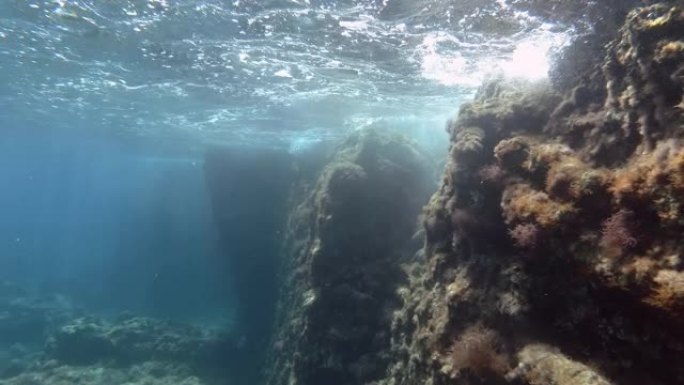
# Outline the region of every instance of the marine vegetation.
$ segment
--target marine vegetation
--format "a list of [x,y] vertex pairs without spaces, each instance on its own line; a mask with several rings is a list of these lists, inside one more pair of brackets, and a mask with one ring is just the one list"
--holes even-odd
[[354,134],[339,150],[306,195],[290,212],[277,320],[267,372],[270,385],[528,384],[533,385],[684,384],[684,246],[681,241],[684,214],[684,8],[667,2],[628,10],[629,3],[609,2],[617,7],[593,5],[590,20],[607,20],[580,44],[574,43],[560,57],[549,81],[534,82],[493,77],[482,85],[472,102],[461,105],[458,115],[445,124],[451,144],[438,188],[424,206],[413,238],[412,221],[425,195],[423,156],[406,142],[371,132]]
[[356,133],[342,143],[303,200],[298,203],[290,215],[284,253],[289,257],[282,268],[282,295],[279,303],[276,328],[267,369],[267,384],[359,384],[381,379],[389,362],[386,350],[389,346],[391,310],[400,303],[395,290],[404,279],[400,264],[413,259],[413,252],[418,246],[410,240],[416,225],[415,219],[434,186],[431,161],[412,141],[400,135],[380,130],[364,130]]
[[[473,101],[461,107],[458,117],[446,125],[451,138],[451,152],[440,187],[424,210],[425,262],[406,268],[411,281],[403,290],[403,307],[396,311],[391,339],[395,361],[382,384],[486,384],[509,383],[574,385],[589,384],[684,384],[684,338],[682,322],[684,307],[684,246],[681,241],[684,218],[684,7],[659,4],[632,10],[603,55],[584,64],[582,81],[573,85],[533,83],[494,79],[483,85]],[[475,222],[466,227],[464,217]]]

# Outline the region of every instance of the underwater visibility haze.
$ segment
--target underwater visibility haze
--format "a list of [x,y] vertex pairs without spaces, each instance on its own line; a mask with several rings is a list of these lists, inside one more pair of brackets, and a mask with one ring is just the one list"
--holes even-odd
[[2,0],[0,10],[0,385],[164,385],[411,385],[415,384],[662,385],[684,384],[684,10],[681,1],[604,0]]

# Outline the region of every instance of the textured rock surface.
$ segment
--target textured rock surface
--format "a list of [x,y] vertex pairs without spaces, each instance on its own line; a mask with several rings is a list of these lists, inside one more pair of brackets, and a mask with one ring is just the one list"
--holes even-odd
[[394,362],[382,384],[487,384],[510,383],[574,385],[587,384],[684,384],[683,287],[683,248],[684,112],[682,108],[684,64],[684,8],[662,4],[630,11],[616,41],[606,47],[602,66],[592,65],[573,89],[558,91],[546,85],[496,81],[484,85],[473,102],[462,107],[457,119],[448,124],[452,145],[442,184],[425,208],[424,225],[426,232],[425,261],[409,266],[410,283],[399,291],[405,305],[395,312],[392,337]]
[[0,340],[3,345],[16,343],[25,344],[42,343],[47,333],[75,316],[79,312],[66,299],[58,295],[36,297],[14,285],[0,280]]
[[175,384],[194,385],[225,382],[240,371],[235,365],[240,351],[235,342],[212,331],[204,331],[195,327],[142,317],[123,315],[111,322],[92,316],[74,318],[50,333],[42,351],[21,351],[22,346],[14,344],[5,356],[9,362],[3,363],[2,384],[80,384],[87,385],[110,384]]
[[506,377],[509,379],[522,378],[532,385],[549,385],[572,384],[603,385],[609,385],[612,383],[604,378],[593,369],[575,361],[563,355],[557,350],[544,345],[534,344],[525,347],[518,353],[519,366]]
[[416,217],[434,185],[431,166],[424,155],[410,141],[398,136],[375,131],[363,131],[355,134],[346,141],[323,171],[317,183],[306,199],[291,213],[286,251],[287,265],[284,269],[283,295],[280,302],[278,322],[270,361],[269,384],[331,385],[364,383],[383,376],[388,357],[385,352],[389,345],[389,309],[399,303],[394,290],[403,277],[400,262],[412,257],[416,247],[406,248],[416,227]]
[[0,281],[0,379],[12,377],[20,373],[28,367],[30,363],[36,361],[42,353],[45,340],[50,333],[79,314],[79,310],[74,308],[69,301],[58,295],[36,297],[14,285],[7,282]]
[[138,385],[202,385],[207,383],[192,375],[190,370],[186,367],[156,362],[148,362],[130,367],[103,367],[98,365],[88,366],[72,366],[60,365],[54,361],[48,361],[27,372],[2,382],[5,385],[111,385],[115,384]]
[[141,317],[123,316],[115,322],[108,322],[95,317],[77,318],[59,329],[47,340],[46,351],[49,356],[61,363],[81,365],[99,362],[112,362],[123,365],[149,360],[175,361],[202,366],[211,366],[211,355],[221,343],[220,337],[211,332],[204,332],[197,328],[170,322]]

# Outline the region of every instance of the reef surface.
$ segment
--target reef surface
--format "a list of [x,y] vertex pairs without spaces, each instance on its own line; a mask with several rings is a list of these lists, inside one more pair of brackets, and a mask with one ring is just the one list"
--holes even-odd
[[409,265],[410,284],[399,289],[404,305],[394,316],[392,343],[396,361],[382,384],[634,384],[684,384],[683,283],[682,245],[684,186],[683,106],[684,72],[684,8],[667,4],[659,4],[630,11],[616,39],[606,47],[605,56],[588,63],[581,81],[571,88],[497,80],[484,84],[473,102],[462,107],[457,118],[448,124],[452,147],[441,185],[424,210],[426,262]]
[[[358,135],[323,172],[311,194],[290,214],[290,233],[285,250],[287,264],[269,367],[269,384],[371,384],[394,385],[425,384],[529,384],[533,385],[644,384],[684,384],[684,271],[682,235],[684,221],[684,8],[672,1],[631,9],[620,28],[617,22],[599,27],[589,43],[573,45],[560,59],[551,82],[532,83],[495,78],[483,84],[473,101],[462,106],[457,117],[447,124],[451,145],[441,184],[423,209],[421,229],[422,248],[409,243],[412,209],[423,192],[414,179],[393,172],[374,174],[386,155],[375,148],[371,164]],[[420,249],[415,258],[407,258],[409,248]],[[395,208],[404,207],[404,216],[397,218]]]
[[224,384],[240,377],[234,363],[239,362],[240,348],[234,339],[215,330],[123,313],[114,319],[107,319],[96,316],[74,306],[65,298],[58,296],[38,297],[8,283],[0,282],[0,383],[4,385],[40,385],[53,384],[106,385],[117,384],[168,384],[197,385]]
[[399,135],[376,130],[366,130],[355,133],[343,143],[305,196],[295,188],[294,207],[289,218],[284,248],[285,262],[282,267],[281,295],[278,308],[276,329],[267,366],[268,370],[266,384],[341,384],[364,383],[381,378],[389,361],[386,350],[389,346],[391,309],[400,305],[394,289],[404,278],[399,263],[411,258],[419,245],[411,241],[416,225],[416,216],[435,185],[430,158],[418,149],[415,143]]
[[[61,297],[33,298],[10,285],[0,284],[0,383],[10,385],[45,384],[254,384],[261,376],[259,364],[265,356],[264,382],[270,385],[377,385],[518,384],[541,385],[684,385],[684,245],[681,240],[684,222],[684,7],[668,1],[626,11],[635,1],[612,1],[593,6],[595,21],[606,20],[591,38],[570,47],[556,66],[550,82],[533,83],[502,79],[490,79],[447,125],[450,141],[449,156],[438,184],[433,177],[434,163],[415,143],[399,135],[375,130],[357,131],[341,145],[324,168],[302,163],[298,180],[290,156],[278,153],[240,163],[242,155],[218,149],[207,154],[205,168],[214,211],[227,256],[222,269],[238,273],[226,288],[239,296],[237,339],[196,327],[126,314],[114,319],[101,318],[72,307]],[[562,5],[577,11],[577,2],[548,1],[551,11]],[[256,197],[255,204],[234,209],[234,202]],[[610,5],[620,6],[609,19]]]

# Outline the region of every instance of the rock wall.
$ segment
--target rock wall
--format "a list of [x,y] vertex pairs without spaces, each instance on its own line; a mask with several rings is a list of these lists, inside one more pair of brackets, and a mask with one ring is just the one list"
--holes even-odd
[[413,143],[397,135],[374,131],[363,131],[354,134],[342,144],[307,195],[296,197],[299,203],[290,215],[284,257],[282,291],[266,384],[328,385],[365,383],[383,377],[388,361],[390,309],[399,305],[395,290],[404,278],[399,263],[410,260],[419,246],[411,243],[420,209],[434,188],[432,165]]
[[461,107],[458,118],[447,125],[452,140],[449,158],[440,187],[424,210],[425,261],[408,265],[409,283],[398,291],[404,304],[395,312],[392,325],[392,364],[382,384],[573,384],[684,384],[684,262],[684,244],[681,240],[684,218],[684,7],[663,3],[630,11],[617,39],[606,48],[602,66],[590,66],[571,90],[555,89],[548,85],[497,80],[484,84],[473,102]]

